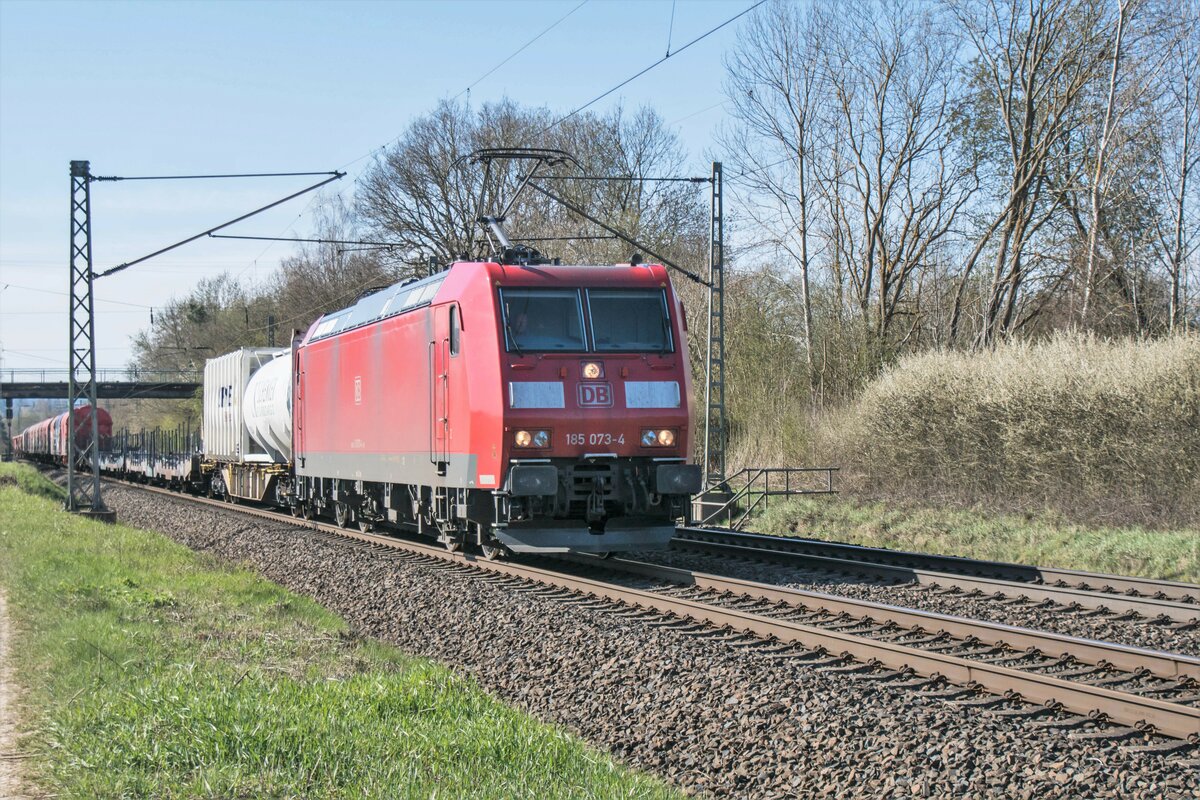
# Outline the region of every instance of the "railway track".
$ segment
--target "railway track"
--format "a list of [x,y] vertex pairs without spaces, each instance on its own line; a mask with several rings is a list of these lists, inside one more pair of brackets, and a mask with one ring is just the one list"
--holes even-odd
[[1116,739],[1143,738],[1152,733],[1166,738],[1139,748],[1159,752],[1193,749],[1200,741],[1200,659],[1086,640],[743,581],[619,559],[572,558],[570,562],[540,558],[536,563],[493,561],[394,536],[361,532],[254,507],[238,506],[131,483],[134,488],[207,504],[289,525],[309,528],[392,556],[418,560],[443,569],[467,570],[484,580],[509,582],[514,590],[541,594],[563,602],[594,606],[656,626],[670,627],[692,635],[721,638],[733,646],[758,649],[770,656],[881,681],[889,681],[957,703],[985,708],[1007,716],[1030,718],[1043,727],[1067,729],[1091,728],[1081,736]]
[[703,528],[680,528],[672,542],[672,549],[716,555],[726,558],[741,558],[788,564],[813,571],[866,577],[887,582],[914,584],[936,591],[952,592],[1031,604],[1048,603],[1062,610],[1086,609],[1129,618],[1173,624],[1189,629],[1200,626],[1200,588],[1193,584],[976,560],[951,556],[929,555],[815,540]]

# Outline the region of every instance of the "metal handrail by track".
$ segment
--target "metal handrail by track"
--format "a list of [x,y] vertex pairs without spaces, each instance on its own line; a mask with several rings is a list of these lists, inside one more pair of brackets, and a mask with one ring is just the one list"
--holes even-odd
[[[840,468],[834,467],[813,467],[805,468],[783,467],[754,467],[742,469],[725,480],[721,486],[727,487],[743,484],[722,501],[724,494],[720,487],[711,487],[696,498],[700,525],[712,525],[723,518],[729,528],[738,529],[758,510],[769,507],[770,497],[792,497],[815,494],[834,494],[833,475]],[[803,477],[824,474],[824,487],[804,482]]]

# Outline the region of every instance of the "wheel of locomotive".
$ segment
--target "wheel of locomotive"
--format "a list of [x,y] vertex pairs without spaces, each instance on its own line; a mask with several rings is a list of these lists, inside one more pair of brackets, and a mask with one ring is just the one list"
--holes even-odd
[[296,502],[291,505],[289,509],[292,517],[297,518],[301,518],[303,515],[303,510],[300,503]]
[[347,503],[340,501],[335,501],[333,505],[334,515],[334,520],[338,527],[347,528],[352,520],[353,514]]
[[374,520],[363,517],[359,517],[358,522],[358,526],[361,532],[370,533],[374,531],[376,522]]

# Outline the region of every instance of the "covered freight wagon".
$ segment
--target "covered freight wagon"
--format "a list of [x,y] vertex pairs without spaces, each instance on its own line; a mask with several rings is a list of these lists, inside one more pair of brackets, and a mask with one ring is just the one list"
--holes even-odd
[[290,491],[291,430],[290,351],[286,348],[243,348],[205,362],[203,416],[204,468],[211,472],[211,490],[216,495],[262,501],[275,498]]

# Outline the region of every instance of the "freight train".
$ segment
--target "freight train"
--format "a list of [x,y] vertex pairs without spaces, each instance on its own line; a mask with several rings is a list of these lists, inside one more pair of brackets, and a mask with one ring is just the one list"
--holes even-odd
[[76,452],[81,452],[88,446],[92,433],[91,427],[93,412],[96,418],[99,448],[104,451],[109,447],[113,431],[113,421],[108,411],[88,405],[75,408],[34,424],[12,438],[13,452],[29,459],[45,463],[65,464],[68,455],[69,437],[74,435]]
[[[245,348],[208,361],[203,379],[203,446],[198,454],[176,454],[169,480],[229,500],[272,504],[302,517],[327,516],[342,526],[398,525],[434,537],[451,550],[474,544],[490,557],[512,552],[606,552],[664,547],[701,485],[701,470],[691,462],[690,383],[685,312],[664,267],[645,263],[599,267],[460,262],[433,276],[392,286],[318,319],[287,348]],[[109,452],[105,469],[130,471],[128,455]]]

